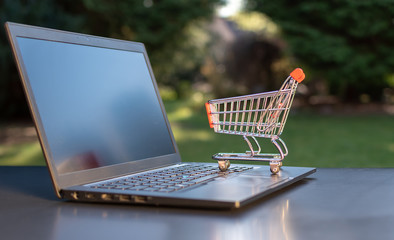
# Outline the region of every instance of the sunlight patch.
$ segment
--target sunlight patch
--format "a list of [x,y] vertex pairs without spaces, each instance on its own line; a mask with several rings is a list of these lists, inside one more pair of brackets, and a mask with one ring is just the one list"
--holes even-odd
[[394,152],[394,143],[389,143],[388,145],[388,149],[390,152]]
[[179,108],[175,111],[171,113],[168,113],[168,117],[171,121],[175,121],[187,119],[191,117],[192,117],[193,113],[191,109],[187,107],[183,107]]
[[194,140],[192,141],[208,141],[213,139],[213,135],[210,131],[194,130],[181,130],[176,127],[173,127],[174,136],[176,141],[178,142]]

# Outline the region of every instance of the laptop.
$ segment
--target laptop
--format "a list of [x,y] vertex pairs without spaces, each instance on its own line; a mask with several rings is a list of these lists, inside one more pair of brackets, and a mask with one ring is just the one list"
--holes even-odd
[[29,105],[56,194],[60,198],[75,201],[212,208],[239,208],[255,200],[300,180],[316,171],[316,168],[293,167],[284,166],[277,175],[272,175],[268,166],[262,165],[234,164],[225,172],[221,172],[215,162],[207,163],[182,162],[145,48],[142,43],[106,38],[7,22],[5,25]]

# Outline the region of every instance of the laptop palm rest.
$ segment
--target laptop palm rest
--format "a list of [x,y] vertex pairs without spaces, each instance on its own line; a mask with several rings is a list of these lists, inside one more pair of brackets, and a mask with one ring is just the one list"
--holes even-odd
[[287,186],[299,180],[316,171],[314,168],[292,167],[283,167],[279,174],[275,175],[269,174],[269,166],[256,166],[253,170],[245,172],[239,175],[228,176],[230,177],[220,177],[208,182],[203,188],[195,188],[182,193],[183,197],[188,196],[186,197],[205,199],[214,199],[218,201],[228,201],[230,200],[235,202],[246,203],[255,198],[264,196]]

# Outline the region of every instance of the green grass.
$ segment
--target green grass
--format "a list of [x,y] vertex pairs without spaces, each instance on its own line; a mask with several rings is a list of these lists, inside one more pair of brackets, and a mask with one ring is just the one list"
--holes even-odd
[[25,166],[23,165],[33,166],[37,166],[44,165],[45,163],[41,148],[39,142],[35,141],[36,142],[8,145],[0,145],[0,165]]
[[[329,116],[306,113],[296,113],[292,110],[281,137],[287,144],[290,154],[286,157],[283,165],[321,167],[394,167],[394,117],[386,115],[349,116],[333,115]],[[174,101],[165,103],[169,118],[183,161],[212,162],[211,156],[218,152],[244,152],[248,147],[241,136],[214,133],[209,127],[205,111],[200,103],[197,108],[186,102]],[[38,142],[29,143],[7,146],[0,146],[0,165],[45,165],[44,160]],[[259,138],[263,151],[268,152],[274,151],[271,141]]]

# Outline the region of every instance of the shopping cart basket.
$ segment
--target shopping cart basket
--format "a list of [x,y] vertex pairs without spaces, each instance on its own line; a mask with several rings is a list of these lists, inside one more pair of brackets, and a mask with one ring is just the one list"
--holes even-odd
[[[210,126],[215,132],[220,133],[238,135],[243,136],[250,150],[243,153],[217,153],[211,157],[218,161],[220,171],[226,171],[230,165],[230,160],[262,161],[266,161],[270,162],[270,169],[273,174],[278,173],[282,165],[282,161],[289,153],[284,141],[280,137],[287,119],[297,86],[306,77],[301,68],[296,68],[284,82],[279,90],[249,95],[234,97],[210,100],[206,103],[206,107]],[[269,138],[278,151],[278,153],[261,153],[261,148],[256,137]],[[252,143],[256,144],[254,148]]]

